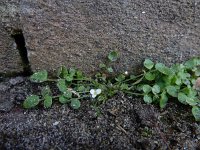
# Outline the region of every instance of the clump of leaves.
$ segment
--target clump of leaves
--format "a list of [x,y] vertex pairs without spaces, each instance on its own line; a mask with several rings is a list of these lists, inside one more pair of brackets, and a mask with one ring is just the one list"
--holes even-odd
[[192,107],[192,113],[196,121],[200,121],[200,102],[199,98],[200,84],[200,58],[194,58],[189,60],[182,64],[175,64],[170,67],[167,66],[162,63],[155,63],[149,59],[145,59],[143,64],[144,66],[143,73],[138,75],[130,74],[126,71],[125,73],[121,73],[116,75],[115,71],[112,67],[112,63],[118,60],[119,54],[115,51],[111,51],[108,55],[106,63],[102,63],[99,65],[100,69],[98,73],[93,77],[86,77],[81,71],[74,69],[68,69],[62,66],[58,69],[57,73],[57,77],[53,79],[48,78],[48,74],[45,70],[34,73],[30,78],[30,80],[37,83],[48,82],[55,82],[56,85],[59,91],[55,96],[49,86],[45,86],[42,90],[40,95],[32,95],[27,97],[23,104],[24,108],[32,108],[40,104],[41,104],[46,108],[50,108],[52,105],[54,100],[56,100],[62,104],[69,104],[70,108],[77,109],[81,107],[81,100],[86,99],[92,99],[91,103],[96,107],[100,104],[105,103],[107,99],[108,99],[115,95],[116,93],[121,92],[133,96],[142,96],[144,101],[149,104],[154,103],[159,104],[160,108],[166,107],[168,100],[173,99],[177,99],[181,104],[188,105]]
[[47,82],[56,82],[56,85],[59,91],[58,95],[53,96],[52,92],[49,86],[44,87],[41,92],[41,95],[38,96],[34,95],[27,97],[23,104],[24,108],[32,108],[41,103],[43,104],[45,108],[50,108],[52,105],[53,100],[57,100],[62,104],[69,104],[73,109],[77,109],[81,106],[80,99],[83,99],[90,96],[88,91],[90,88],[89,84],[91,79],[90,78],[86,78],[80,71],[73,69],[67,69],[63,66],[58,69],[57,74],[57,79],[49,79],[48,77],[48,73],[45,71],[40,71],[35,73],[30,77],[31,81],[38,83]]
[[176,64],[170,67],[168,67],[161,63],[153,63],[151,60],[147,59],[144,61],[144,65],[145,69],[144,74],[145,80],[142,82],[145,83],[142,87],[143,93],[144,93],[144,97],[143,98],[146,103],[158,103],[162,109],[163,108],[164,108],[170,98],[174,98],[176,99],[181,103],[185,105],[190,105],[192,108],[192,113],[196,120],[200,122],[200,101],[198,96],[199,96],[197,89],[195,87],[198,77],[199,79],[200,63],[200,59],[198,58],[194,58],[190,60],[189,60],[183,64]]

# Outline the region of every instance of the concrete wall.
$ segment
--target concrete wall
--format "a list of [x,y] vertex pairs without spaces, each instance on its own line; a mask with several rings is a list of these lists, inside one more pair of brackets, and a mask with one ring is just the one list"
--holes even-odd
[[9,1],[11,0],[1,0],[0,3],[0,48],[0,73],[6,74],[14,73],[12,72],[18,73],[23,71],[22,62],[14,40],[11,36],[13,29],[22,28],[20,27],[19,14],[19,1],[17,0]]
[[80,69],[87,73],[89,73],[96,70],[99,63],[104,62],[107,54],[112,50],[118,50],[120,53],[120,59],[116,64],[115,69],[119,71],[129,70],[141,65],[145,58],[149,58],[169,64],[177,62],[181,62],[191,57],[200,55],[200,0],[183,0],[179,1],[175,0],[153,0],[149,1],[145,0],[47,0],[20,0],[19,11],[20,21],[25,38],[28,51],[28,56],[33,70],[44,69],[53,70],[62,65],[69,67],[75,67]]

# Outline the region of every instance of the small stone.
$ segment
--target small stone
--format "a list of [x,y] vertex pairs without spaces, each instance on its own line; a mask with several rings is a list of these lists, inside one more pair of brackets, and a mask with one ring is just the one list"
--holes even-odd
[[25,80],[21,77],[17,77],[15,78],[11,78],[9,81],[9,82],[11,85],[15,85],[20,83],[24,81]]
[[15,96],[15,101],[13,101],[17,104],[21,104],[26,98],[24,94],[20,93]]
[[55,126],[59,124],[60,122],[61,121],[57,121],[53,123],[53,126]]
[[0,84],[0,91],[5,92],[10,88],[10,87],[4,84]]
[[142,10],[142,14],[145,14],[147,12],[143,11]]

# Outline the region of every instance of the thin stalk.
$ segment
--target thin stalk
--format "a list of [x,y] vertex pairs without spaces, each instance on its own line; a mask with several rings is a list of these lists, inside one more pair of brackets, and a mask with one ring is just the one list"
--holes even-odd
[[57,79],[47,79],[47,81],[52,82],[57,82],[59,80]]
[[122,91],[125,93],[134,95],[139,96],[144,96],[144,94],[138,93],[127,91]]

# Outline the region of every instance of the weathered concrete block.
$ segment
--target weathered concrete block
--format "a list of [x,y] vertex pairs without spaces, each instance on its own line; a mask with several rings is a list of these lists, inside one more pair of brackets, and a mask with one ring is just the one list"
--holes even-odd
[[12,39],[10,34],[5,30],[1,23],[0,24],[0,58],[0,74],[7,74],[18,73],[23,72],[23,67],[21,59],[18,51],[16,47],[16,45],[14,39]]
[[169,64],[176,62],[180,62],[194,56],[200,55],[200,24],[198,20],[199,14],[199,3],[191,0],[178,1],[174,0],[150,0],[152,1],[141,0],[55,0],[43,1],[39,0],[32,1],[30,0],[21,0],[20,10],[21,20],[27,45],[30,60],[33,70],[44,69],[53,70],[63,64],[69,67],[76,67],[81,69],[85,72],[91,72],[96,70],[98,64],[103,60],[110,50],[118,50],[120,53],[120,60],[116,65],[116,69],[121,71],[128,70],[141,64],[144,58],[151,58]]
[[15,39],[11,38],[11,32],[15,27],[15,29],[19,28],[19,19],[18,15],[19,9],[19,1],[17,0],[1,0],[0,3],[0,47],[0,73],[5,73],[3,74],[11,73],[15,72],[16,73],[22,72],[23,70],[21,59],[14,40]]

